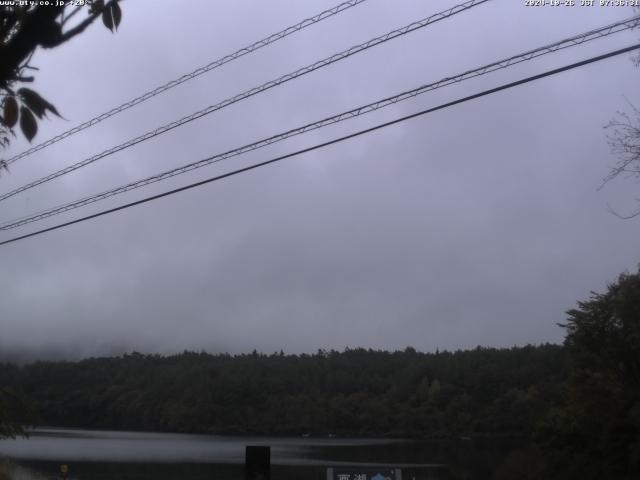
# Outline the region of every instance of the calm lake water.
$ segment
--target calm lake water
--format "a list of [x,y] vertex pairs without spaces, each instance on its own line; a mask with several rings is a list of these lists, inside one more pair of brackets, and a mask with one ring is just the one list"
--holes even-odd
[[216,480],[238,480],[244,478],[244,455],[246,445],[269,445],[271,449],[272,479],[326,479],[326,467],[346,467],[387,466],[402,469],[403,479],[430,480],[479,479],[492,478],[496,468],[514,447],[513,440],[496,441],[461,439],[446,442],[372,439],[237,437],[201,435],[193,435],[42,428],[32,431],[28,439],[0,440],[0,456],[7,457],[42,477],[56,477],[60,463],[69,464],[69,478],[80,480],[132,479],[143,480],[203,479]]

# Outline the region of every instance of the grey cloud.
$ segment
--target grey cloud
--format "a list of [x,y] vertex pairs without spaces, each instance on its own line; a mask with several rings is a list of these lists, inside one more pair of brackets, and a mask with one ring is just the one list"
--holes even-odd
[[[602,127],[624,103],[623,94],[637,102],[637,71],[627,59],[619,58],[443,111],[272,166],[0,249],[0,350],[78,356],[114,353],[122,349],[169,352],[194,349],[217,351],[303,351],[351,346],[432,350],[561,341],[563,312],[638,262],[639,221],[621,221],[605,211],[608,202],[623,208],[637,196],[637,184],[621,182],[596,190],[613,161]],[[625,9],[530,10],[512,2],[494,2],[463,15],[220,112],[2,205],[2,219],[24,214],[213,153],[469,68],[627,16]],[[70,123],[53,120],[42,125],[40,140],[265,34],[320,10],[320,3],[262,2],[199,3],[187,10],[178,2],[159,2],[152,18],[141,4],[126,5],[121,31],[113,36],[98,26],[68,46],[38,55],[38,86],[70,119]],[[452,2],[372,2],[203,78],[24,160],[0,180],[3,190],[22,183],[327,54],[448,6]],[[300,138],[86,209],[93,211],[295,149],[548,68],[631,43],[638,34],[626,34],[441,91],[379,113]]]

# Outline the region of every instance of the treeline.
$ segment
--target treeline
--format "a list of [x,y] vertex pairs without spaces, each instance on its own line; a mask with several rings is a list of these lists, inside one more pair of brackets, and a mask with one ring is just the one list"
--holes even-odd
[[478,348],[468,351],[420,353],[409,347],[402,351],[391,352],[349,348],[343,352],[321,350],[312,355],[259,354],[235,355],[186,352],[172,356],[146,355],[134,353],[118,357],[88,359],[76,362],[38,362],[22,366],[0,364],[0,384],[20,393],[30,400],[37,424],[88,428],[238,434],[294,434],[421,437],[480,434],[529,435],[539,417],[551,407],[561,403],[568,374],[567,349],[556,344],[505,349]]

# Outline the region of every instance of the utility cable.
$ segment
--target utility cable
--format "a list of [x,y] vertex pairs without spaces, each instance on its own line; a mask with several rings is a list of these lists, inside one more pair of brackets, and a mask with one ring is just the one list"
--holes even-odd
[[0,230],[8,230],[74,209],[166,179],[233,157],[258,149],[301,134],[378,110],[424,93],[517,64],[528,60],[595,39],[633,28],[640,23],[640,15],[630,19],[593,30],[550,44],[453,76],[365,105],[257,141],[210,157],[116,187],[109,190],[25,216],[0,224]]
[[467,10],[491,0],[471,0],[407,25],[333,55],[324,59],[234,96],[177,120],[148,132],[79,162],[6,193],[0,196],[0,201],[5,200],[13,196],[93,163],[103,158],[150,139],[204,116],[297,78],[371,48],[412,32]]
[[615,56],[623,54],[640,48],[640,43],[601,55],[532,76],[459,99],[387,122],[328,141],[256,164],[239,169],[178,188],[83,217],[0,242],[0,246],[55,230],[155,200],[242,173],[331,145],[353,138],[393,125],[439,110],[524,84]]
[[151,98],[223,65],[278,41],[290,35],[367,1],[368,0],[349,0],[315,15],[255,42],[230,54],[224,56],[204,66],[198,68],[189,73],[168,82],[91,119],[22,152],[6,160],[7,165],[47,147],[133,107]]

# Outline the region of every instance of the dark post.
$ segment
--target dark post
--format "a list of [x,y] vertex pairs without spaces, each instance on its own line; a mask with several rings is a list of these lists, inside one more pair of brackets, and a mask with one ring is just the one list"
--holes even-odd
[[270,446],[246,446],[245,467],[245,480],[270,480]]

